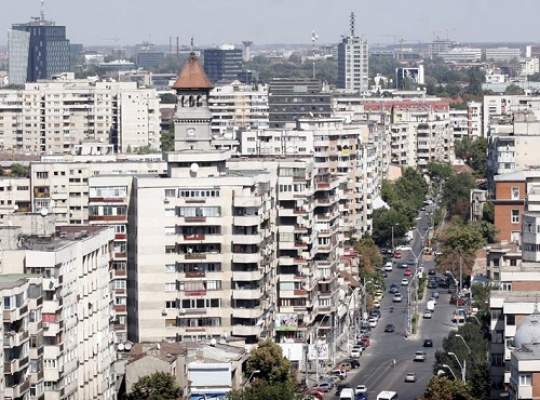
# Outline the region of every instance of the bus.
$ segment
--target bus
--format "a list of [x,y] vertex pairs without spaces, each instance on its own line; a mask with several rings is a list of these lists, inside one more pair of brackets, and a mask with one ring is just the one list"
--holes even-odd
[[388,391],[384,390],[386,391],[382,391],[378,394],[376,399],[379,400],[398,400],[398,396],[397,392],[392,391]]

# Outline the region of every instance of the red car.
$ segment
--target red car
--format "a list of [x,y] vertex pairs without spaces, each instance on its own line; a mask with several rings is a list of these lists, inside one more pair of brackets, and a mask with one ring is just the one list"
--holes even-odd
[[366,348],[370,346],[370,338],[367,336],[363,336],[361,339],[362,347],[363,345],[365,349]]
[[412,274],[412,270],[410,268],[406,268],[408,269],[405,269],[404,274],[405,277],[410,277]]
[[401,252],[399,251],[395,251],[394,254],[394,258],[396,259],[400,259],[401,257]]

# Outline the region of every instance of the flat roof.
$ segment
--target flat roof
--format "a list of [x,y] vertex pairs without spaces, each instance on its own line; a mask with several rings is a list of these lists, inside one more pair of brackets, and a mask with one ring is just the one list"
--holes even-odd
[[540,360],[540,344],[526,344],[519,348],[515,349],[512,353],[518,360]]
[[19,286],[25,283],[30,278],[34,275],[24,274],[0,274],[0,289],[11,289]]

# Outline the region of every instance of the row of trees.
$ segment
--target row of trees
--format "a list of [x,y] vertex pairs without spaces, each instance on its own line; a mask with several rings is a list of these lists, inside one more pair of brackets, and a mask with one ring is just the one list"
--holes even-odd
[[424,201],[428,191],[428,186],[422,174],[413,168],[406,168],[403,172],[402,176],[394,182],[385,181],[382,183],[381,194],[384,201],[388,204],[389,208],[381,208],[373,212],[373,240],[378,246],[385,247],[391,245],[392,229],[393,228],[395,237],[402,237],[414,224],[415,218]]
[[[312,61],[303,61],[299,55],[294,53],[286,60],[278,61],[274,61],[262,55],[256,56],[248,63],[245,64],[246,68],[257,72],[259,81],[265,83],[269,82],[273,78],[312,78],[313,74],[313,65]],[[316,77],[318,80],[332,84],[336,84],[337,78],[337,60],[329,58],[315,61]]]

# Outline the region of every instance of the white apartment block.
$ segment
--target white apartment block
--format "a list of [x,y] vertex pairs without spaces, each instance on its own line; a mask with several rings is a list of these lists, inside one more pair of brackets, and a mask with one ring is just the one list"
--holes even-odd
[[0,327],[0,344],[3,350],[0,354],[0,399],[16,399],[38,400],[44,395],[43,374],[43,354],[42,295],[42,282],[41,277],[29,275],[1,273],[0,278],[0,309],[3,314],[3,323]]
[[166,170],[166,163],[161,160],[161,153],[151,155],[134,155],[130,157],[123,155],[93,156],[71,156],[43,157],[40,162],[31,163],[30,174],[30,180],[32,209],[35,213],[45,208],[56,216],[56,223],[75,224],[86,224],[90,221],[89,208],[89,179],[96,176],[107,175],[123,176],[130,175],[155,175],[164,174]]
[[55,234],[52,216],[34,215],[20,216],[12,215],[13,226],[2,228],[2,263],[4,272],[28,273],[43,277],[43,303],[41,311],[41,319],[43,327],[43,377],[44,399],[92,399],[99,400],[116,398],[115,384],[116,379],[112,366],[115,356],[114,339],[110,326],[112,300],[109,275],[110,253],[115,231],[111,228],[80,226],[70,226],[58,227]]
[[453,63],[457,64],[464,63],[473,63],[480,62],[482,58],[482,49],[478,48],[457,47],[446,51],[439,52],[436,57],[440,57],[446,63]]
[[350,92],[359,93],[367,92],[369,88],[369,71],[368,67],[369,57],[367,40],[355,35],[355,16],[351,13],[350,28],[350,32],[338,45],[338,72],[337,87]]
[[252,85],[244,84],[236,81],[226,85],[216,87],[210,91],[209,102],[209,108],[212,114],[212,134],[222,136],[228,133],[232,134],[237,130],[268,129],[269,123],[268,86],[263,84],[257,85]]
[[498,47],[494,48],[485,48],[485,57],[486,61],[502,62],[506,62],[514,60],[520,60],[521,56],[521,49],[519,48]]
[[506,117],[510,117],[516,112],[529,112],[533,114],[536,119],[540,119],[540,96],[514,95],[485,95],[483,103],[483,122],[484,120],[483,133],[485,137],[488,137],[494,133],[495,129],[493,125],[497,125],[500,119]]
[[27,212],[31,211],[30,188],[30,178],[14,177],[4,176],[6,177],[0,177],[0,224],[1,224],[5,216],[17,212]]
[[78,80],[71,74],[63,74],[56,80],[27,83],[23,90],[0,90],[0,150],[34,154],[59,154],[72,153],[77,145],[89,141],[104,144],[112,144],[118,152],[126,152],[140,148],[160,149],[160,123],[159,98],[155,89],[138,89],[136,83],[107,81]]

